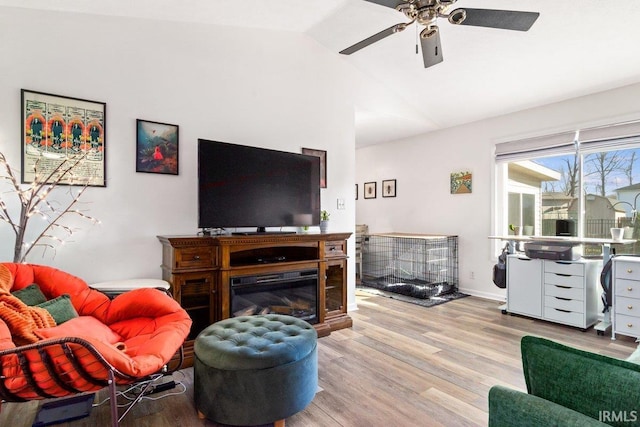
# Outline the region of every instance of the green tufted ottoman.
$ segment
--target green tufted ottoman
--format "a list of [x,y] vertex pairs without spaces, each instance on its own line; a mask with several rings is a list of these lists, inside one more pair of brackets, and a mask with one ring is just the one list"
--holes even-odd
[[220,321],[204,329],[197,337],[194,344],[194,394],[195,404],[201,418],[207,418],[220,424],[250,426],[277,422],[284,426],[284,419],[304,409],[313,399],[317,390],[317,333],[309,323],[291,316],[269,314],[265,315],[235,317]]

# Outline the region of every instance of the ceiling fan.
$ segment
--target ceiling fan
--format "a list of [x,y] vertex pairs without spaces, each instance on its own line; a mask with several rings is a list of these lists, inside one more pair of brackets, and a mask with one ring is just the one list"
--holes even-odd
[[450,7],[458,0],[365,0],[373,3],[395,9],[403,13],[410,21],[394,25],[341,51],[340,54],[349,55],[391,35],[402,31],[415,22],[425,27],[420,33],[420,41],[425,69],[443,61],[442,51],[438,26],[436,24],[437,18],[446,18],[450,24],[475,26],[493,28],[522,31],[528,31],[540,14],[536,12],[467,8],[459,8],[449,11]]

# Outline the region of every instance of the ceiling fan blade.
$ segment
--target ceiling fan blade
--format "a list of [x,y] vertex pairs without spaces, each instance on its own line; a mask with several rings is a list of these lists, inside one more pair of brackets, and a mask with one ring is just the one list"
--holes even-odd
[[362,49],[395,33],[403,30],[407,26],[404,24],[397,24],[384,30],[357,43],[339,52],[340,54],[349,55],[358,51]]
[[423,57],[424,67],[427,68],[442,62],[443,58],[440,39],[439,31],[435,31],[430,37],[425,37],[420,36],[422,53]]
[[[459,25],[465,25],[485,27],[511,30],[524,31],[529,30],[540,14],[536,12],[531,12],[485,9],[463,8],[466,12],[466,17]],[[455,12],[454,10],[451,14]]]
[[402,4],[407,3],[407,1],[399,0],[365,0],[367,1],[384,6],[395,9],[398,5]]

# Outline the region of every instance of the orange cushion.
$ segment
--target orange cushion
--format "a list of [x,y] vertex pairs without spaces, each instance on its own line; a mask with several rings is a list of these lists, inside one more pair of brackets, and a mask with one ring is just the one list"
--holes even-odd
[[43,328],[33,331],[39,338],[44,339],[66,337],[72,337],[91,338],[91,341],[96,340],[112,344],[120,342],[123,338],[107,326],[95,318],[90,316],[81,316],[69,320],[58,326],[50,328]]

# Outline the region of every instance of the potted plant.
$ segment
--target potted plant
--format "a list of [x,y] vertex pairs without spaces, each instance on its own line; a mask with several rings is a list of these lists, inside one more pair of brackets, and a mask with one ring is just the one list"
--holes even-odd
[[515,226],[517,225],[510,224],[509,226],[509,230],[513,232],[514,235],[518,236],[522,235],[522,228],[519,226]]
[[321,233],[326,233],[328,228],[330,214],[326,210],[322,210],[321,212],[320,219],[321,219],[320,224],[320,229]]

